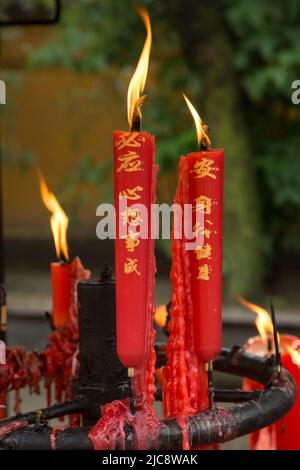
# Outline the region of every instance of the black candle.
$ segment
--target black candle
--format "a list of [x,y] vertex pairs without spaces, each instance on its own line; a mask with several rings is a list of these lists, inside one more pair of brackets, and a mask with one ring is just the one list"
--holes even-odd
[[78,285],[79,350],[79,360],[80,364],[79,377],[75,387],[75,396],[86,400],[92,405],[88,412],[89,416],[85,420],[85,424],[99,418],[100,413],[100,406],[111,401],[124,398],[131,395],[130,381],[127,376],[127,370],[121,363],[117,355],[116,338],[115,282],[112,276],[112,271],[109,266],[105,266],[100,278],[81,281]]

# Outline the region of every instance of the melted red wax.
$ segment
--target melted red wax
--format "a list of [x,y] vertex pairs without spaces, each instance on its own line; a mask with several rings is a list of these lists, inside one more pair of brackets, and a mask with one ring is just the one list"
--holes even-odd
[[44,374],[45,380],[45,384],[47,391],[47,403],[49,407],[52,402],[51,392],[52,384],[55,386],[55,400],[58,402],[71,399],[72,395],[71,390],[71,379],[73,376],[73,365],[74,359],[77,353],[78,339],[78,328],[76,324],[69,324],[63,328],[52,332],[49,336],[49,344],[43,354],[45,362],[45,369]]
[[6,395],[2,393],[2,395],[0,392],[0,420],[5,418],[6,416]]
[[84,268],[79,257],[75,257],[73,261],[69,265],[69,269],[71,284],[70,294],[71,296],[70,309],[70,313],[71,323],[76,324],[78,323],[78,314],[77,291],[77,285],[79,281],[87,279],[91,276],[91,272]]
[[[164,414],[166,418],[176,417],[183,435],[182,448],[186,450],[190,449],[186,423],[189,416],[208,407],[209,403],[208,392],[207,375],[204,368],[204,364],[199,362],[194,350],[193,321],[193,310],[191,290],[190,260],[185,248],[185,239],[175,239],[173,231],[171,240],[172,260],[171,278],[172,284],[172,307],[168,326],[170,335],[167,346],[167,363],[163,370],[164,379],[163,384],[163,404]],[[188,202],[188,187],[187,168],[184,157],[180,162],[180,171],[179,182],[174,201],[176,203],[182,205]]]
[[51,448],[52,450],[56,450],[56,434],[61,431],[64,431],[65,429],[65,427],[63,426],[55,426],[57,427],[53,427],[50,434],[50,442]]
[[119,438],[119,449],[124,449],[125,432],[124,427],[125,423],[130,424],[132,423],[133,417],[130,411],[130,402],[128,398],[127,400],[115,401],[109,404],[105,405],[103,416],[89,432],[89,437],[93,444],[94,450],[114,450],[115,448],[117,438]]
[[[48,338],[48,345],[42,353],[28,351],[23,347],[6,348],[6,364],[0,366],[0,394],[4,395],[11,390],[15,390],[15,405],[14,409],[15,413],[19,413],[21,403],[20,390],[28,386],[31,393],[39,394],[41,377],[45,377],[45,386],[47,390],[47,403],[49,407],[52,401],[51,394],[51,388],[53,383],[55,387],[55,401],[61,402],[72,398],[70,381],[77,373],[78,334],[77,313],[77,285],[80,280],[86,279],[90,276],[90,272],[83,268],[80,260],[77,256],[69,266],[71,278],[71,295],[72,299],[70,307],[70,315],[72,322],[64,327],[51,332]],[[71,423],[78,424],[78,416],[71,417]]]

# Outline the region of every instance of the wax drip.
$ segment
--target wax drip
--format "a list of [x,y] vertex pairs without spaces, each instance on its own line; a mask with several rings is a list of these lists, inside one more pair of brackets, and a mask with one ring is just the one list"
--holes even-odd
[[24,428],[28,426],[28,422],[25,420],[17,420],[19,421],[14,421],[5,425],[1,426],[0,431],[0,441],[3,439],[12,432],[17,430],[20,429]]
[[[195,413],[208,407],[208,389],[207,378],[203,364],[198,361],[194,348],[193,325],[193,309],[191,291],[190,262],[189,255],[185,248],[185,240],[174,238],[174,229],[171,238],[172,262],[171,274],[172,288],[172,307],[168,326],[170,335],[167,346],[167,364],[164,368],[163,401],[164,414],[166,418],[176,417],[182,432],[182,448],[186,450],[190,449],[187,427],[187,418]],[[182,206],[188,202],[188,169],[186,160],[183,156],[179,163],[179,182],[174,200],[174,202]]]
[[52,428],[50,436],[50,442],[51,448],[52,450],[56,450],[56,436],[58,432],[66,430],[64,426],[56,426]]

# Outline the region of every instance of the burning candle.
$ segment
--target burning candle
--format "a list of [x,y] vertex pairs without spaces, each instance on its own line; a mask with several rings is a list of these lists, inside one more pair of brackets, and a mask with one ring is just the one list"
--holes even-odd
[[149,17],[145,10],[140,10],[140,15],[146,27],[147,35],[143,49],[136,69],[129,85],[127,98],[129,131],[114,131],[114,169],[116,224],[115,258],[116,288],[117,342],[118,355],[121,361],[129,371],[129,375],[133,375],[134,369],[145,365],[148,357],[151,339],[150,335],[153,305],[153,295],[155,268],[154,242],[151,238],[151,204],[155,202],[156,196],[156,183],[157,167],[155,163],[155,138],[148,133],[140,131],[141,115],[141,106],[144,99],[142,95],[146,80],[152,40],[151,27]]
[[[250,446],[252,450],[300,450],[299,422],[300,418],[300,397],[297,392],[297,399],[291,411],[285,415],[284,420],[281,420],[272,425],[257,432],[250,434]],[[241,297],[237,297],[240,303],[256,314],[256,318],[255,323],[260,335],[249,339],[244,346],[245,352],[267,358],[274,353],[274,340],[273,325],[268,311],[259,306],[249,302]],[[282,366],[291,374],[296,384],[298,391],[300,386],[300,355],[297,349],[300,343],[299,339],[293,336],[283,334],[278,337],[280,348]],[[243,390],[253,390],[262,389],[263,386],[249,379],[244,379],[243,386]]]
[[89,278],[90,272],[82,267],[80,260],[76,257],[71,264],[69,261],[67,238],[68,218],[63,210],[54,194],[50,192],[44,179],[39,172],[40,190],[42,199],[46,207],[51,213],[50,223],[55,245],[56,253],[58,261],[51,263],[52,297],[52,317],[54,328],[60,328],[69,323],[77,320],[76,284],[79,280]]
[[300,411],[300,396],[299,392],[300,388],[300,354],[298,350],[300,341],[299,339],[288,335],[282,335],[281,340],[281,348],[282,346],[281,358],[283,367],[290,372],[297,386],[297,394],[296,401],[292,409],[285,416],[283,421],[278,421],[276,424],[276,442],[278,450],[300,450],[300,437],[299,433]]
[[[188,203],[192,205],[193,213],[192,217],[193,223],[193,230],[196,235],[200,235],[201,242],[190,252],[191,274],[191,284],[194,318],[195,350],[200,360],[206,363],[211,362],[221,349],[222,343],[222,215],[223,193],[223,171],[224,149],[212,149],[206,130],[198,113],[184,94],[185,100],[194,119],[197,131],[199,151],[188,154],[185,161],[189,191]],[[196,212],[200,213],[202,222],[196,222]]]

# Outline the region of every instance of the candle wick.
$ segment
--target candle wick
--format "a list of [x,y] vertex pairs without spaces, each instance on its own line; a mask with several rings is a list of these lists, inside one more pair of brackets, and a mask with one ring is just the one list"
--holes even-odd
[[210,142],[208,136],[208,126],[205,124],[203,124],[202,127],[203,130],[201,138],[200,143],[198,143],[198,150],[202,151],[206,151],[210,148],[211,148]]
[[62,264],[67,264],[68,262],[68,260],[62,253],[59,258],[59,263]]
[[141,126],[141,121],[142,117],[141,110],[141,106],[143,105],[145,98],[146,100],[146,95],[143,95],[137,100],[134,106],[134,108],[132,122],[130,131],[133,132],[140,132]]

